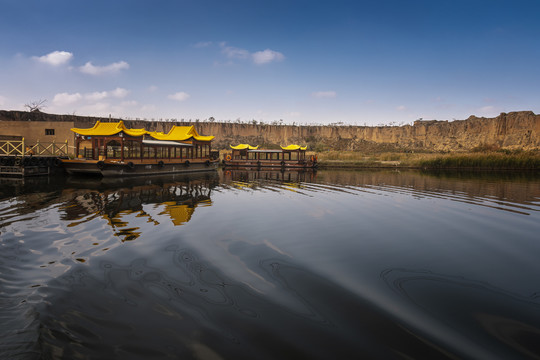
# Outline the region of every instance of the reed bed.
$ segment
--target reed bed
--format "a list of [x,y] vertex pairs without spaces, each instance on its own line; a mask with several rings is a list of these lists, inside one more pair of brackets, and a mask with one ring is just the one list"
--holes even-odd
[[514,152],[506,151],[482,152],[460,153],[414,153],[410,152],[367,154],[358,152],[329,151],[317,153],[318,159],[321,164],[325,166],[377,167],[392,166],[422,168],[439,169],[464,169],[507,170],[540,170],[540,152],[536,151],[518,151]]
[[430,159],[423,159],[418,161],[418,166],[424,168],[447,169],[453,168],[474,169],[492,169],[511,170],[515,169],[524,170],[540,170],[540,154],[536,152],[506,153],[501,152],[493,152],[489,153],[452,154],[440,155]]

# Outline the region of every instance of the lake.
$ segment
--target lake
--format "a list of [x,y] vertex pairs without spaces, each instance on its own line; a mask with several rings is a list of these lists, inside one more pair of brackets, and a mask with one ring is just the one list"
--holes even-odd
[[123,179],[47,178],[1,179],[0,202],[0,359],[447,359],[493,359],[540,358],[540,175],[517,173],[436,173],[390,170],[369,171],[325,170],[302,172],[222,170],[209,174]]

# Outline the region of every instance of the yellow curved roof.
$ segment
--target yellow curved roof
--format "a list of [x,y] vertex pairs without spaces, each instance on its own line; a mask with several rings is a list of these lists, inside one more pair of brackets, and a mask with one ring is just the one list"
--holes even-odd
[[230,145],[231,148],[237,150],[241,150],[246,149],[253,150],[258,149],[259,146],[252,146],[248,144],[240,144],[236,146],[234,146]]
[[73,128],[70,130],[80,135],[89,136],[111,136],[123,131],[125,133],[130,136],[142,136],[148,132],[144,129],[130,129],[126,128],[122,121],[117,122],[113,123],[104,123],[97,121],[93,127],[85,129],[77,128]]
[[285,147],[281,146],[282,149],[285,150],[299,150],[297,149],[303,150],[307,150],[307,146],[301,147],[303,146],[297,145],[292,144]]
[[180,141],[184,141],[193,138],[199,141],[211,141],[215,136],[205,136],[199,135],[193,126],[178,126],[174,125],[166,135],[162,132],[147,132],[150,136],[158,140]]

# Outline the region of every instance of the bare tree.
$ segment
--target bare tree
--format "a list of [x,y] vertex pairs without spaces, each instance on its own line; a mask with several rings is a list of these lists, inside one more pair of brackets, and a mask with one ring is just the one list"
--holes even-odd
[[24,107],[28,109],[28,111],[33,112],[39,112],[45,107],[44,103],[48,100],[44,99],[39,99],[41,100],[33,101],[24,105]]

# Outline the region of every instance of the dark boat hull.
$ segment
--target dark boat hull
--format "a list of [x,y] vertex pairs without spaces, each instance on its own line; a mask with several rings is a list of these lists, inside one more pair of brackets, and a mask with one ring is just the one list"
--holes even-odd
[[66,172],[71,175],[93,175],[106,177],[127,176],[155,175],[160,174],[185,173],[189,173],[211,171],[215,171],[218,166],[218,161],[195,161],[195,160],[179,162],[165,162],[161,161],[156,163],[140,163],[130,162],[108,161],[82,160],[62,160],[63,166]]
[[233,167],[256,168],[273,168],[300,169],[304,169],[317,168],[318,164],[317,162],[307,161],[303,162],[293,161],[283,161],[253,160],[224,160],[223,165],[227,167]]

